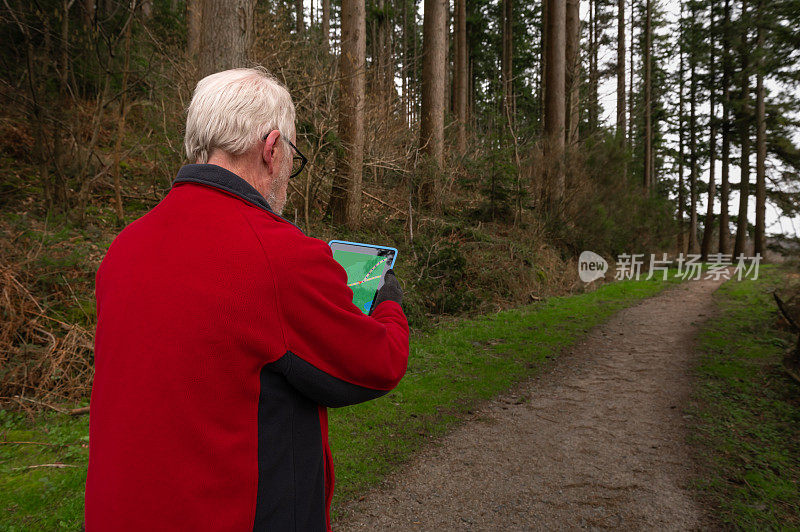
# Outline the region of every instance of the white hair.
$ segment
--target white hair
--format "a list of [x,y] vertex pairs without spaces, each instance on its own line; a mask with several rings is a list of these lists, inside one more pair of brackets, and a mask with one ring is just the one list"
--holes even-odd
[[295,108],[288,90],[263,67],[226,70],[210,75],[199,81],[189,104],[184,145],[189,162],[205,164],[214,148],[235,156],[244,153],[271,131],[277,129],[285,139],[290,140],[295,131]]

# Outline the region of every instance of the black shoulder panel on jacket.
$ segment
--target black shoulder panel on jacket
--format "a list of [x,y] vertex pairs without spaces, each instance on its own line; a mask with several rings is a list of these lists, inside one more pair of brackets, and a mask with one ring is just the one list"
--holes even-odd
[[284,376],[288,382],[307,398],[325,407],[340,407],[359,403],[374,399],[386,394],[389,390],[379,390],[352,384],[331,375],[317,368],[289,350],[281,358],[266,366]]

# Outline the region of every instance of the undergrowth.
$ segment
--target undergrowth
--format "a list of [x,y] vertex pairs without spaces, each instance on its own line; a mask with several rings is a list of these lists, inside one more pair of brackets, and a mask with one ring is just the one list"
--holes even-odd
[[787,273],[776,268],[762,268],[759,279],[725,283],[713,296],[720,310],[719,316],[708,321],[700,336],[699,351],[701,355],[696,371],[697,386],[690,414],[693,428],[691,437],[702,471],[695,484],[697,491],[711,506],[710,514],[723,526],[749,530],[800,530],[800,384],[789,377],[782,364],[783,355],[796,339],[780,328],[776,307],[771,294]]

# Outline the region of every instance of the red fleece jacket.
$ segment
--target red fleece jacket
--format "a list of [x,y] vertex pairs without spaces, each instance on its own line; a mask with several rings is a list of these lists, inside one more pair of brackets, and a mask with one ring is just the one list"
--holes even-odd
[[170,192],[154,209],[125,228],[113,242],[95,277],[98,320],[95,342],[95,376],[91,399],[89,472],[86,487],[86,527],[90,531],[330,529],[329,511],[334,482],[325,406],[340,406],[374,398],[395,387],[405,373],[408,355],[408,324],[399,304],[384,301],[367,317],[353,304],[345,273],[324,242],[304,235],[297,227],[271,212],[263,198],[241,178],[214,165],[188,165],[181,170]]

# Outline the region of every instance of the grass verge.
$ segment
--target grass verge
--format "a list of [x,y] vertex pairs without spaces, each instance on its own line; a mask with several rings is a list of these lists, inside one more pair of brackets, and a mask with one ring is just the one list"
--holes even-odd
[[[335,507],[373,485],[428,441],[450,429],[481,401],[492,397],[540,371],[563,350],[582,338],[588,330],[618,311],[658,292],[679,280],[671,276],[667,281],[623,281],[605,285],[594,291],[576,295],[552,298],[523,308],[444,325],[432,332],[413,335],[408,372],[398,388],[380,399],[352,407],[330,411],[330,435],[336,466],[337,482]],[[73,418],[53,411],[31,417],[22,413],[0,410],[0,529],[9,531],[79,529],[83,519],[83,494],[88,454],[88,418]],[[62,463],[75,467],[58,468],[29,466]]]
[[776,328],[776,307],[769,291],[780,283],[782,272],[776,268],[763,268],[757,281],[726,282],[714,295],[720,314],[707,322],[699,337],[699,360],[696,370],[697,381],[690,412],[692,428],[690,440],[702,468],[694,487],[711,510],[710,514],[724,527],[758,530],[800,529],[800,386],[787,375],[782,367],[782,358],[790,343],[790,335]]

